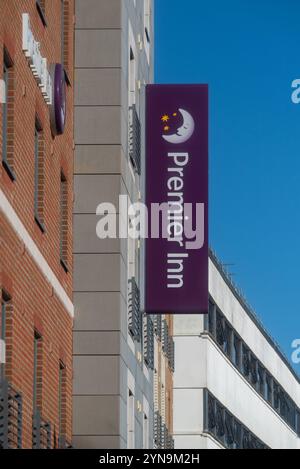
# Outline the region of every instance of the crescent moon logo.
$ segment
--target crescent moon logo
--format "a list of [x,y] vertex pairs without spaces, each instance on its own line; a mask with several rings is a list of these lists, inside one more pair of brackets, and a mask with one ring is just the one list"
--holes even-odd
[[169,135],[162,135],[163,139],[169,143],[176,144],[180,144],[184,143],[189,140],[192,136],[194,132],[195,128],[195,123],[193,118],[191,114],[185,110],[181,109],[179,109],[179,111],[183,119],[183,123],[181,127],[178,128],[175,134]]

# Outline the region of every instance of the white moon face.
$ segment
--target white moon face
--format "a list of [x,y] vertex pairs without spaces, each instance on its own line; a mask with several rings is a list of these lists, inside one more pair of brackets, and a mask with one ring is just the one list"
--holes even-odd
[[183,125],[179,128],[178,129],[176,133],[172,135],[163,135],[164,140],[170,143],[175,144],[180,144],[184,143],[190,139],[194,132],[195,128],[195,123],[193,118],[190,113],[182,109],[178,109],[183,118]]

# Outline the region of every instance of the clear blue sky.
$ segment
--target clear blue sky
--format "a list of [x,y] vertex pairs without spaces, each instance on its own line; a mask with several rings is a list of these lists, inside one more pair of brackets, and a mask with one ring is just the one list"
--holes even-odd
[[[235,279],[269,331],[290,358],[292,341],[300,336],[300,208],[300,105],[291,104],[291,81],[300,77],[300,0],[167,0],[156,0],[156,83],[208,83],[210,87],[210,243],[224,263],[233,263],[232,271]],[[300,373],[300,366],[295,367]]]

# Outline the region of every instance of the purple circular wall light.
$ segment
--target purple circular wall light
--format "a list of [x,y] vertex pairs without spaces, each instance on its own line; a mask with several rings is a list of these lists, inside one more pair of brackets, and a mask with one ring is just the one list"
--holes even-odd
[[53,89],[52,103],[50,112],[51,128],[53,136],[63,135],[66,121],[66,82],[64,69],[63,65],[59,64],[53,64],[51,68],[52,83]]

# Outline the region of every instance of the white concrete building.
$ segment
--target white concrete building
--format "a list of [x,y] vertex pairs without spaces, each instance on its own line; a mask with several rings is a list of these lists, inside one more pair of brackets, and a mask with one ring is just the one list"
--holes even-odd
[[287,360],[247,305],[214,255],[211,253],[209,266],[210,310],[208,317],[194,316],[174,316],[175,351],[174,402],[174,436],[176,449],[214,449],[218,448],[239,449],[300,449],[300,380]]

